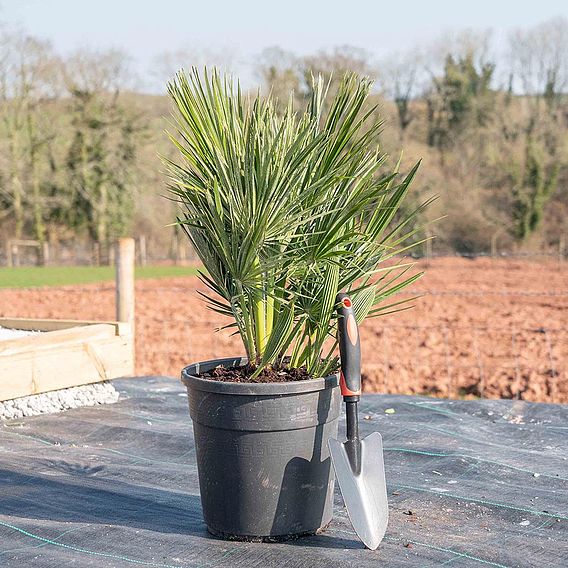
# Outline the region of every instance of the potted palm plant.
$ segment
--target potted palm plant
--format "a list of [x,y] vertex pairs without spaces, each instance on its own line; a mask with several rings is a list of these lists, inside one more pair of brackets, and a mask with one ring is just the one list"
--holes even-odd
[[188,74],[181,72],[167,86],[174,105],[174,129],[169,136],[179,151],[179,160],[167,160],[170,193],[180,206],[178,221],[204,265],[200,276],[211,292],[203,296],[211,308],[225,317],[242,339],[243,353],[231,358],[195,363],[183,369],[182,378],[188,390],[190,415],[193,421],[203,514],[210,532],[228,538],[275,540],[317,532],[331,521],[334,480],[327,445],[328,438],[336,436],[340,409],[336,331],[335,299],[339,290],[349,291],[358,321],[401,309],[400,302],[388,298],[419,276],[408,273],[409,266],[383,262],[402,252],[415,232],[409,225],[416,212],[401,217],[399,209],[418,166],[402,177],[396,169],[385,173],[387,157],[377,149],[381,124],[375,120],[376,108],[369,103],[370,80],[347,74],[332,97],[321,79],[315,79],[304,110],[296,110],[291,101],[281,113],[270,96],[245,96],[229,77],[194,69]]

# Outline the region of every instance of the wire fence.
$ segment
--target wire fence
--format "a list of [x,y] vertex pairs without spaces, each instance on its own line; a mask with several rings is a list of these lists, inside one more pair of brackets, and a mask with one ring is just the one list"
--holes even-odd
[[[444,325],[399,325],[383,322],[370,328],[366,324],[361,330],[363,349],[363,388],[369,392],[398,393],[421,393],[453,398],[466,396],[496,398],[512,398],[553,402],[568,402],[566,358],[568,347],[568,330],[542,327],[535,328]],[[212,332],[214,325],[201,325],[175,320],[145,319],[138,323],[137,342],[137,358],[140,373],[176,375],[184,365],[196,361],[233,356],[242,352],[238,339]]]
[[[480,267],[461,260],[461,275],[443,289],[433,280],[405,291],[400,295],[421,297],[415,309],[393,317],[367,320],[362,327],[364,389],[369,392],[400,393],[422,393],[447,397],[507,398],[568,403],[568,263],[531,266],[531,285],[523,281],[492,282],[491,277],[486,278],[486,289],[481,289],[473,279],[499,262],[489,261]],[[184,365],[197,361],[242,354],[240,339],[226,331],[215,333],[215,329],[225,323],[204,307],[195,292],[197,281],[193,278],[179,278],[171,280],[137,281],[136,338],[137,374],[177,376]],[[0,315],[104,320],[113,319],[115,287],[111,282],[85,286],[0,291]],[[528,263],[517,270],[526,279]],[[437,270],[435,262],[426,278]]]
[[[114,264],[114,250],[112,246],[83,239],[73,238],[52,243],[38,241],[31,239],[11,239],[0,240],[0,266],[56,265],[61,266],[94,265]],[[499,229],[488,241],[487,248],[471,251],[454,251],[446,244],[437,242],[431,239],[412,249],[411,256],[415,259],[422,259],[427,263],[433,259],[452,256],[462,258],[524,259],[549,261],[556,260],[561,263],[568,260],[568,239],[562,233],[555,242],[534,250],[521,250],[501,249],[494,237],[500,235],[503,230]],[[136,260],[139,265],[170,263],[177,264],[192,263],[199,260],[192,247],[182,235],[172,230],[171,238],[156,240],[143,234],[136,236]]]
[[[465,397],[511,398],[555,402],[568,402],[568,325],[568,289],[536,290],[511,290],[507,289],[454,291],[428,288],[406,290],[402,295],[421,296],[422,310],[418,314],[409,313],[404,321],[386,318],[366,321],[361,330],[363,350],[363,377],[365,390],[372,392],[405,393],[421,393],[450,397]],[[175,375],[181,367],[189,362],[235,355],[242,351],[238,338],[230,337],[228,333],[211,333],[221,323],[209,315],[208,321],[185,320],[181,317],[171,318],[150,317],[139,320],[137,347],[142,372],[151,372],[161,362],[161,368]],[[184,298],[192,288],[181,286],[152,288],[152,293],[161,294],[171,293]],[[474,313],[479,309],[495,316],[487,318],[482,313],[474,320],[458,316],[464,304]],[[510,309],[510,315],[500,320],[496,307]],[[431,304],[438,300],[447,307],[445,313]],[[554,318],[547,316],[550,309],[556,313]],[[504,308],[502,300],[506,300],[508,308]]]

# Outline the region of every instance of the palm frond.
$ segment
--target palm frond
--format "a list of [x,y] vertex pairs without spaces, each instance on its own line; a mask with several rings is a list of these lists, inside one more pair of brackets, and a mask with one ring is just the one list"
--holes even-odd
[[[244,96],[236,83],[216,70],[200,72],[194,68],[188,73],[180,71],[167,87],[175,108],[168,136],[179,152],[177,160],[165,160],[171,199],[180,205],[179,223],[205,267],[200,277],[211,293],[200,293],[211,309],[234,320],[227,326],[236,326],[250,361],[257,365],[256,375],[265,367],[276,364],[285,353],[291,353],[292,364],[305,365],[314,376],[336,369],[335,342],[327,343],[336,328],[335,297],[339,289],[351,290],[358,321],[398,308],[399,302],[385,304],[385,300],[415,280],[419,275],[407,276],[403,268],[380,266],[387,259],[406,247],[414,231],[407,228],[420,209],[393,223],[418,168],[418,164],[405,176],[400,176],[398,163],[393,171],[385,172],[387,156],[379,150],[378,137],[383,124],[373,119],[377,108],[368,104],[371,82],[348,73],[332,98],[321,77],[315,78],[305,112],[296,111],[291,102],[281,115],[271,97]],[[383,270],[386,274],[377,281],[376,275]]]

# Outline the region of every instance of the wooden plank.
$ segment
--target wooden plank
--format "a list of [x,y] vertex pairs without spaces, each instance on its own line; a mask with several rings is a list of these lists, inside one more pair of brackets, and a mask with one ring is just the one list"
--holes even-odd
[[0,401],[124,376],[134,375],[134,345],[130,324],[121,322],[110,322],[106,323],[65,320],[38,320],[19,318],[0,318],[0,326],[18,329],[44,330],[46,333],[0,341]]
[[0,400],[6,400],[23,396],[86,384],[123,376],[131,376],[134,372],[134,363],[132,355],[132,340],[130,336],[118,336],[113,333],[104,334],[88,338],[77,336],[75,340],[48,343],[37,349],[29,349],[0,356]]
[[5,328],[35,331],[52,331],[88,325],[96,322],[67,320],[41,319],[19,318],[0,318],[0,326]]
[[112,337],[116,335],[116,329],[113,325],[105,324],[98,324],[80,327],[75,327],[34,335],[0,341],[0,357],[5,356],[33,351],[65,345],[70,345],[74,343],[81,343],[107,337]]
[[130,333],[130,328],[125,322],[105,321],[83,320],[69,320],[47,319],[15,318],[0,318],[0,327],[15,329],[46,332],[53,331],[75,327],[79,327],[100,324],[106,324],[115,326],[118,335]]
[[104,380],[134,374],[135,357],[134,344],[134,240],[123,239],[119,242],[117,264],[117,321],[113,322],[19,318],[0,318],[0,326],[15,329],[47,332],[0,342],[0,401]]

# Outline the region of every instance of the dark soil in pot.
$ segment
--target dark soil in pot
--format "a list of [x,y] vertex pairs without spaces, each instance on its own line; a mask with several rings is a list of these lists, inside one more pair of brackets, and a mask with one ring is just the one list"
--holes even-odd
[[283,540],[317,532],[326,526],[332,519],[334,476],[327,444],[329,438],[336,437],[341,404],[337,377],[333,375],[318,379],[260,383],[220,381],[204,377],[217,367],[234,368],[247,364],[245,359],[236,358],[210,361],[189,366],[182,371],[182,380],[188,389],[189,407],[194,430],[203,515],[210,533],[226,538],[248,540]]
[[265,369],[252,381],[250,377],[255,369],[252,365],[247,364],[241,366],[227,367],[220,365],[207,372],[202,372],[198,377],[227,382],[269,383],[276,382],[289,382],[314,379],[307,371],[305,367],[291,369],[286,367]]

